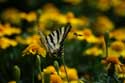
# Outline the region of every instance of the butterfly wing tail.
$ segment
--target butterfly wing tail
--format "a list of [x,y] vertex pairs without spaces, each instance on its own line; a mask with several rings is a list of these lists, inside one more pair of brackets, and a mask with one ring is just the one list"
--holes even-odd
[[62,38],[60,42],[60,48],[59,55],[64,55],[64,47],[63,43],[65,39],[68,34],[68,33],[71,29],[71,25],[72,24],[68,23],[64,26],[64,30],[60,30],[63,31],[65,31],[63,32],[65,33],[61,32],[62,34]]
[[[61,40],[60,43],[61,44],[62,44],[68,34],[68,33],[71,29],[71,25],[72,24],[68,23],[64,26],[64,30],[60,30],[65,32],[61,32],[62,34],[62,39],[59,40]],[[63,29],[63,28],[62,27],[62,29]]]

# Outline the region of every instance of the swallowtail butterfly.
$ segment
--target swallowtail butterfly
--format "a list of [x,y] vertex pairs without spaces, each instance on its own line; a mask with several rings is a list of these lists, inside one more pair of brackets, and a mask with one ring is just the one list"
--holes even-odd
[[60,28],[52,32],[48,35],[46,36],[42,33],[44,32],[39,31],[40,36],[41,38],[40,37],[41,42],[46,49],[47,53],[50,55],[54,56],[58,56],[62,55],[63,49],[63,43],[67,35],[71,28],[71,27],[70,23],[68,23],[64,26],[63,26]]

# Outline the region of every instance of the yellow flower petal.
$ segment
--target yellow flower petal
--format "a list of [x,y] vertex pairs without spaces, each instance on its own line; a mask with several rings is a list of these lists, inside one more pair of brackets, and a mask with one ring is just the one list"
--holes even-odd
[[10,81],[7,83],[16,83],[16,81]]
[[62,79],[60,78],[61,77],[56,74],[52,74],[50,77],[50,83],[63,83]]
[[34,55],[37,54],[41,55],[43,57],[47,56],[46,55],[46,50],[40,46],[41,45],[34,43],[36,44],[30,44],[23,52],[23,56],[29,54],[30,53]]

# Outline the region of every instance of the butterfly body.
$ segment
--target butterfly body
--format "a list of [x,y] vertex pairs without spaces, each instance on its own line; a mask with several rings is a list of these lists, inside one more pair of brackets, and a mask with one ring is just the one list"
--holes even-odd
[[61,55],[64,48],[62,47],[64,47],[63,44],[64,41],[67,35],[71,28],[71,26],[68,22],[66,25],[52,32],[48,35],[46,36],[41,32],[39,32],[39,33],[41,37],[41,41],[44,46],[46,49],[47,53],[51,56],[51,55],[54,56],[60,56]]

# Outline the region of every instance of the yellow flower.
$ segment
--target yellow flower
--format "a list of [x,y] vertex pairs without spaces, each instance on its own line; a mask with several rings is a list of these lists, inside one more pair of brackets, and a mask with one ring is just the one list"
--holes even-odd
[[[50,83],[63,83],[63,82],[60,76],[58,75],[57,74],[55,69],[54,66],[51,65],[49,66],[44,69],[43,68],[43,73],[46,74],[50,74]],[[38,74],[38,79],[41,80],[40,74]],[[42,73],[41,72],[41,74],[42,74]]]
[[125,65],[123,64],[121,65],[120,66],[121,70],[120,71],[117,69],[118,70],[117,74],[118,78],[124,78],[125,76]]
[[98,16],[95,23],[95,28],[93,28],[95,31],[101,34],[102,34],[107,31],[111,31],[114,27],[114,25],[110,19],[109,19],[105,16]]
[[106,69],[107,70],[111,68],[113,68],[113,65],[115,70],[114,72],[118,77],[119,71],[122,71],[121,65],[123,64],[120,64],[108,63]]
[[116,42],[111,43],[111,45],[109,49],[109,54],[117,55],[118,57],[121,56],[125,57],[125,49],[124,51],[125,47],[125,44],[123,42],[119,41],[114,41]]
[[[88,18],[84,17],[79,18],[75,18],[73,13],[71,12],[66,13],[68,14],[61,14],[57,8],[55,8],[55,6],[51,4],[47,4],[43,9],[43,12],[40,17],[40,26],[44,27],[42,26],[47,27],[44,25],[48,25],[54,22],[58,22],[60,24],[64,24],[68,22],[70,22],[72,25],[74,27],[87,25],[88,23]],[[48,9],[49,7],[49,11]]]
[[83,16],[82,16],[78,18],[75,17],[73,13],[74,12],[67,12],[66,14],[66,18],[68,22],[70,22],[73,28],[77,28],[78,29],[80,25],[80,29],[82,25],[84,28],[84,26],[88,26],[89,22],[89,19],[87,17]]
[[70,19],[75,18],[74,13],[72,12],[67,12],[66,15],[67,19]]
[[122,72],[123,71],[121,66],[123,65],[120,61],[118,57],[113,55],[108,56],[105,60],[102,60],[102,63],[107,65],[106,70],[107,70],[113,66],[114,64],[115,71],[113,71],[117,74],[119,73],[117,72]]
[[98,9],[102,10],[103,11],[107,11],[111,6],[111,1],[109,0],[98,0],[97,5]]
[[125,49],[125,46],[123,42],[119,41],[116,41],[111,44],[111,48],[116,51],[119,52]]
[[72,68],[70,68],[70,70],[69,68],[67,72],[69,80],[78,80],[78,75],[76,69]]
[[25,19],[27,15],[25,12],[20,12],[20,17],[23,19]]
[[0,36],[8,35],[9,36],[15,34],[20,34],[21,33],[21,29],[16,27],[12,27],[9,23],[8,23],[4,24],[5,25],[0,24]]
[[112,4],[114,7],[122,3],[122,0],[112,0]]
[[121,16],[125,16],[125,1],[122,1],[119,5],[115,6],[114,10],[117,15]]
[[35,34],[26,38],[24,38],[20,36],[16,36],[16,41],[22,44],[27,44],[25,45],[29,44],[27,45],[32,44],[36,44],[34,43],[39,44],[41,44],[40,40],[40,36]]
[[10,81],[7,83],[16,83],[16,81]]
[[[62,72],[66,72],[65,71],[63,64],[60,68],[61,73]],[[68,69],[67,65],[66,67],[66,71]]]
[[[50,74],[50,80],[51,82],[49,83],[64,83],[66,80],[66,74],[64,68],[64,66],[61,66],[59,69],[59,75],[58,75],[56,70],[55,70],[54,66],[51,65],[49,66],[44,69],[43,68],[43,73],[46,74]],[[78,81],[78,77],[77,70],[73,68],[70,68],[66,67],[66,72],[67,70],[68,77],[70,81]],[[38,79],[41,79],[40,74],[38,75]],[[63,79],[63,80],[62,81],[62,79]]]
[[64,17],[60,18],[60,14],[57,12],[47,12],[43,13],[40,17],[40,21],[39,23],[40,27],[40,31],[41,29],[42,31],[48,28],[45,27],[52,27],[54,22],[60,23],[59,22],[58,18],[59,19],[63,21],[64,22],[65,22],[65,18]]
[[[50,74],[51,78],[50,76],[52,83],[55,81],[54,78],[56,79],[55,75],[56,76],[57,76],[57,80],[60,79],[58,80],[62,79],[58,76],[57,75],[56,70],[55,70],[54,66],[51,65],[49,66],[42,70],[44,71],[38,74],[38,80],[39,80],[43,79],[41,77],[41,75],[46,74]],[[54,75],[54,76],[53,77],[53,75]]]
[[[74,80],[78,80],[78,77],[77,70],[73,68],[70,68],[66,67],[66,72],[67,70],[68,77],[70,81]],[[64,69],[64,66],[61,66],[60,69],[60,76],[64,79],[66,79],[66,73]]]
[[35,12],[31,11],[32,12],[26,13],[24,12],[20,13],[20,17],[23,19],[25,19],[29,22],[35,21],[37,17]]
[[105,60],[102,60],[102,63],[107,64],[112,63],[117,64],[121,64],[121,62],[120,62],[118,57],[113,55],[108,56]]
[[89,43],[97,43],[99,40],[93,35],[92,35],[87,38],[86,36],[85,40]]
[[75,29],[81,28],[81,25],[83,27],[88,26],[89,22],[89,19],[87,17],[83,16],[82,16],[78,18],[76,18],[74,14],[72,13],[74,12],[67,12],[65,16],[67,20],[67,22],[70,22],[72,26],[73,29],[77,28]]
[[33,35],[26,38],[26,43],[29,44],[36,43],[40,43],[40,36],[38,35]]
[[91,30],[89,29],[84,29],[83,31],[83,35],[85,39],[88,43],[94,43],[98,42],[98,39],[93,35]]
[[68,21],[66,17],[66,15],[64,15],[60,14],[58,17],[57,21],[61,24],[66,24]]
[[5,33],[4,34],[5,30],[1,24],[0,25],[0,36],[3,36]]
[[5,37],[1,37],[3,38],[0,38],[0,48],[5,49],[9,47],[9,46],[13,46],[13,47],[17,45],[17,42],[15,40],[9,39]]
[[[53,12],[54,13],[58,13],[59,11],[55,5],[51,3],[47,3],[49,4],[45,4],[43,7],[43,12],[52,13]],[[49,10],[48,11],[48,9],[49,9]]]
[[[40,23],[44,24],[45,22],[45,24],[49,21],[53,21],[51,20],[56,21],[57,21],[60,14],[59,10],[52,4],[48,3],[50,4],[46,4],[43,8],[43,11],[40,17]],[[49,10],[48,11],[48,9],[49,9]]]
[[120,29],[116,29],[111,32],[110,31],[110,36],[111,38],[115,38],[117,40],[124,40],[125,38],[125,29],[123,28],[118,28]]
[[[63,81],[59,75],[55,74],[50,74],[50,79],[50,83],[63,83]],[[38,74],[38,80],[41,80],[41,75],[43,74],[42,72],[40,76],[40,74]],[[49,73],[50,72],[46,73],[44,74],[49,74]]]
[[50,75],[50,83],[63,83],[63,82],[59,75],[55,74],[51,74],[53,75]]
[[53,74],[55,73],[56,75],[56,71],[54,67],[54,66],[51,65],[49,66],[45,69],[44,68],[44,73],[48,73]]
[[16,36],[16,41],[17,41],[22,44],[31,44],[35,43],[40,44],[41,43],[40,40],[40,36],[35,34],[26,38],[22,38],[21,36]]
[[80,26],[86,26],[88,23],[88,19],[84,17],[78,18],[70,18],[69,20],[67,16],[68,23],[69,21],[73,27],[74,28],[76,28]]
[[111,62],[117,64],[121,63],[120,62],[117,56],[109,56],[108,58],[107,56],[107,60],[106,58],[107,62]]
[[74,35],[76,34],[76,39],[81,40],[85,40],[89,43],[97,43],[99,41],[98,38],[93,35],[91,30],[89,29],[85,29],[81,30],[77,30]]
[[84,54],[97,56],[99,55],[103,55],[103,50],[99,49],[99,48],[95,46],[93,47],[88,49],[84,52],[82,53]]
[[1,14],[2,16],[1,15],[2,19],[4,19],[6,21],[13,22],[11,23],[17,24],[21,23],[21,21],[19,13],[20,13],[17,9],[13,8],[9,8],[7,9]]
[[40,44],[35,43],[34,44],[30,44],[23,52],[23,56],[27,54],[31,54],[30,53],[34,55],[37,54],[38,54],[44,57],[46,56],[46,50],[39,45]]

